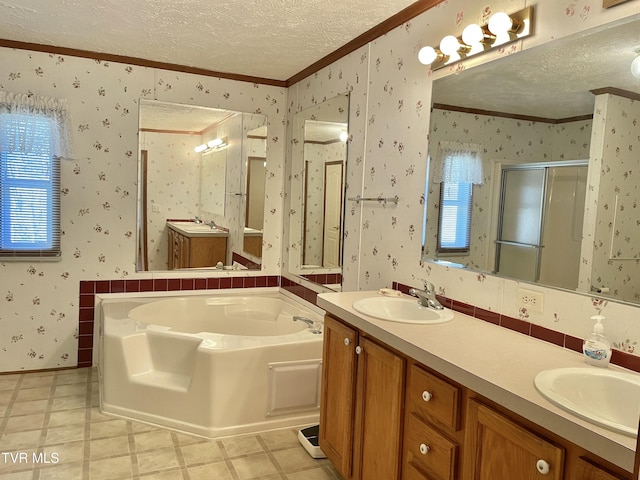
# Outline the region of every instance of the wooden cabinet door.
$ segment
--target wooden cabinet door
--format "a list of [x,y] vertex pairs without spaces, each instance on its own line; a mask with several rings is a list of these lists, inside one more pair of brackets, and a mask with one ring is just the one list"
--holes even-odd
[[360,338],[359,342],[358,375],[355,452],[355,478],[363,480],[395,480],[400,478],[401,448],[404,391],[405,361],[401,357],[365,338]]
[[168,228],[168,270],[172,270],[176,267],[175,263],[176,257],[176,234],[172,229]]
[[[536,480],[562,480],[564,470],[564,450],[554,445],[510,420],[492,409],[472,399],[469,403],[466,429],[465,444],[464,480],[495,480],[499,479]],[[537,468],[548,466],[548,473],[541,473]]]
[[320,420],[320,428],[319,441],[321,449],[345,479],[351,478],[352,470],[355,394],[356,356],[355,349],[358,339],[357,332],[326,315],[324,323],[324,334]]
[[576,478],[583,480],[623,480],[626,478],[608,471],[585,458],[580,457],[576,463],[577,471]]

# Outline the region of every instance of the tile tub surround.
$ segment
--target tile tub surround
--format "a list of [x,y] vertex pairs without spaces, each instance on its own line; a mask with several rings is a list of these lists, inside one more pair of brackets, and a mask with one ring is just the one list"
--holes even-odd
[[276,287],[280,286],[280,276],[249,276],[247,277],[182,278],[130,280],[115,280],[81,281],[79,288],[79,315],[78,338],[78,360],[77,367],[92,367],[93,355],[94,322],[95,310],[95,295],[103,293],[153,292],[197,290],[211,290],[241,288]]
[[[487,310],[443,296],[437,295],[438,300],[446,307],[453,310],[508,329],[581,353],[582,349],[583,339],[550,329],[519,319],[503,315],[497,312]],[[611,363],[640,373],[640,356],[630,354],[613,348]],[[407,294],[412,287],[398,282],[393,282],[393,288]]]
[[[297,441],[297,429],[274,430],[253,435],[234,436],[216,440],[208,440],[137,422],[101,414],[98,407],[97,370],[89,368],[71,370],[5,375],[0,376],[0,440],[3,452],[16,456],[26,453],[28,462],[14,463],[9,455],[0,457],[0,477],[15,480],[38,478],[67,480],[84,479],[137,479],[244,480],[249,479],[292,480],[340,480],[339,476],[327,460],[313,460]],[[43,461],[33,463],[33,453]]]

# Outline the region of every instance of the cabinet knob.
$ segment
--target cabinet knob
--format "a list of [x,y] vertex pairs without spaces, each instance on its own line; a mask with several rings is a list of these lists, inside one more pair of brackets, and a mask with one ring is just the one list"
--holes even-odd
[[351,340],[349,338],[345,338],[344,341],[344,345],[347,346],[351,344]]
[[419,449],[421,454],[425,455],[430,451],[430,447],[427,445],[423,443],[421,445],[420,443]]
[[422,398],[425,402],[429,402],[432,399],[433,395],[429,392],[425,390],[425,391],[422,392]]
[[355,350],[358,355],[364,352],[364,351],[363,347],[359,346],[357,346]]
[[544,475],[548,474],[550,470],[550,466],[549,463],[542,459],[539,459],[536,464],[536,467],[539,472]]

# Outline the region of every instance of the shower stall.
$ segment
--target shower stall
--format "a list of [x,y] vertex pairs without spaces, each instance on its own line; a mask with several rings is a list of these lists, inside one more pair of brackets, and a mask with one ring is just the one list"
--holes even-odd
[[575,161],[534,163],[502,166],[499,213],[495,255],[495,272],[503,276],[570,289],[576,289],[578,282],[587,173],[587,161]]

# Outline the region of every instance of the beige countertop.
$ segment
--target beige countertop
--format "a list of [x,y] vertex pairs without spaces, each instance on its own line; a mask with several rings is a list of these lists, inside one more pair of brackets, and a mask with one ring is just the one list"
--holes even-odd
[[[452,321],[443,324],[420,325],[391,322],[360,314],[352,308],[353,301],[379,295],[376,291],[327,293],[318,295],[317,305],[330,313],[464,386],[611,462],[630,472],[633,472],[636,439],[592,424],[552,404],[537,391],[534,385],[534,377],[542,370],[565,367],[599,368],[586,365],[581,354],[457,312]],[[608,368],[630,372],[612,365]]]
[[168,227],[187,237],[227,237],[230,235],[227,231],[214,228],[213,229],[208,225],[200,223],[190,222],[168,221],[166,223]]

